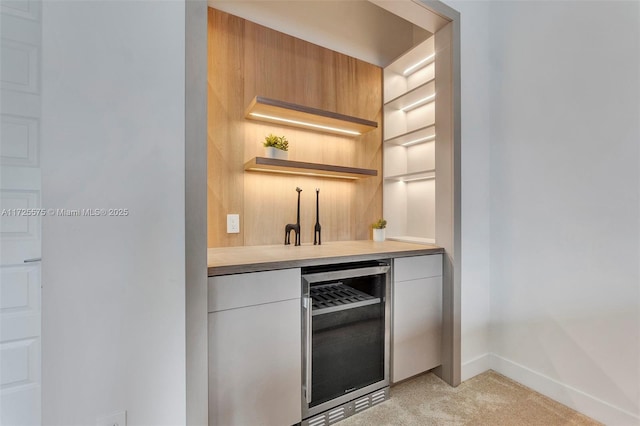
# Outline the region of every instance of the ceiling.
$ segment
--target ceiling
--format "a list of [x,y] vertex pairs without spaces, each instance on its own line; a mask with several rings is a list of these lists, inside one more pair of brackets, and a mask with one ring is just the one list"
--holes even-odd
[[209,6],[318,45],[379,66],[384,67],[415,45],[429,37],[431,33],[384,9],[366,0],[208,0]]

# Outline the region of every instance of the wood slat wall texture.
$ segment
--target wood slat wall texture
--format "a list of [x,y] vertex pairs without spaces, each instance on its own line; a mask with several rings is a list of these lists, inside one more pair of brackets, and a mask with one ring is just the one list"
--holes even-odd
[[[247,246],[284,243],[284,226],[296,220],[297,185],[301,188],[301,243],[313,242],[313,227],[315,223],[315,188],[320,188],[320,219],[323,241],[339,241],[371,238],[370,224],[382,216],[382,71],[379,67],[278,32],[209,7],[208,42],[208,247]],[[245,109],[255,96],[262,96],[377,121],[380,127],[357,138],[344,137],[249,120],[244,117]],[[262,140],[270,133],[286,136],[289,141],[289,160],[375,169],[379,176],[353,181],[243,171],[244,163],[254,157],[263,155]],[[226,214],[239,213],[241,217],[241,233],[226,234]]]

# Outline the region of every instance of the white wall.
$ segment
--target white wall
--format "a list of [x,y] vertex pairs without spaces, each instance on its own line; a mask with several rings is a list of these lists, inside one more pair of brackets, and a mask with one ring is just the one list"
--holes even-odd
[[639,228],[640,54],[640,2],[493,2],[490,7],[491,113],[491,148],[490,167],[491,201],[491,333],[492,367],[610,425],[640,424],[640,321]]
[[[639,186],[639,7],[636,2],[446,2],[462,13],[463,202],[462,329],[463,379],[487,365],[610,424],[637,423],[640,401]],[[43,227],[43,352],[43,412],[45,424],[93,424],[97,416],[127,408],[130,424],[184,424],[184,240],[183,227],[184,69],[184,11],[181,2],[148,3],[46,2],[43,11],[43,206],[56,208],[127,207],[133,212],[128,218],[46,218]],[[492,339],[488,340],[489,303]]]
[[490,248],[488,243],[490,238],[490,185],[489,181],[490,149],[490,94],[489,81],[490,77],[489,48],[489,2],[479,1],[447,1],[446,3],[461,13],[461,83],[462,135],[462,223],[461,283],[462,287],[461,302],[461,379],[465,380],[490,368],[489,364]]
[[55,425],[93,425],[97,417],[127,409],[129,425],[174,425],[185,424],[185,328],[184,142],[185,46],[184,2],[46,1],[43,7],[43,90],[42,155],[43,207],[50,208],[129,208],[128,217],[46,217],[43,223],[43,423]]
[[634,2],[446,2],[461,13],[462,62],[462,379],[466,379],[490,367],[610,425],[640,424],[640,207],[639,203],[640,183],[640,3]]

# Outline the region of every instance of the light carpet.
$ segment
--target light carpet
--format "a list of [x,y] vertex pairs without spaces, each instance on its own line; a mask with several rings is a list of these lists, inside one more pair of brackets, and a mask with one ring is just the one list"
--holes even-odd
[[510,425],[538,425],[542,426],[563,425],[602,425],[592,419],[499,374],[490,370],[464,382],[455,388],[448,385],[432,373],[425,374],[397,385],[391,388],[391,399],[340,422],[339,426],[406,425],[489,425],[493,426]]

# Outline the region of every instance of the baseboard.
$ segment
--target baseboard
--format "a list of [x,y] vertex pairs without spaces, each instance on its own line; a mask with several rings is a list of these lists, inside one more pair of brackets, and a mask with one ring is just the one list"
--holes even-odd
[[491,358],[489,353],[486,353],[462,364],[461,369],[461,381],[465,381],[473,377],[491,369]]
[[499,373],[563,404],[596,420],[608,425],[623,426],[640,426],[640,416],[622,409],[577,389],[537,372],[517,363],[492,353],[487,355],[490,368]]

